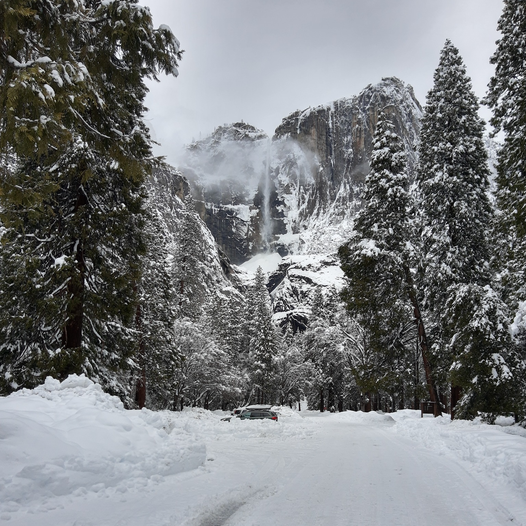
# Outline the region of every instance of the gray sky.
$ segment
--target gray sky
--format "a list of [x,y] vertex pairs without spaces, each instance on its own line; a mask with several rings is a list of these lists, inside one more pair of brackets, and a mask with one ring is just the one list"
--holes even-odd
[[[151,9],[155,25],[168,24],[185,50],[178,79],[162,76],[159,83],[152,83],[146,103],[150,110],[146,118],[156,140],[162,144],[154,153],[167,156],[168,161],[175,163],[177,150],[182,145],[209,133],[217,126],[241,120],[272,134],[283,118],[293,111],[356,95],[367,85],[379,82],[382,77],[395,76],[412,85],[419,100],[424,105],[427,91],[431,88],[441,49],[447,37],[459,48],[477,96],[483,97],[493,70],[488,60],[495,50],[496,26],[504,5],[502,0],[139,0]],[[490,113],[486,110],[481,113],[486,120]]]

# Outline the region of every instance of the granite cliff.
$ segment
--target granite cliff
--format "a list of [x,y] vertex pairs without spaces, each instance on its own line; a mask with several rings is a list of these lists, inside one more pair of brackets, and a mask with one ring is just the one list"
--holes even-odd
[[329,104],[295,112],[284,118],[271,140],[264,132],[242,122],[217,128],[211,135],[190,145],[180,165],[181,171],[188,179],[202,217],[220,247],[233,263],[240,264],[262,250],[278,251],[281,255],[324,253],[333,252],[348,236],[352,228],[352,221],[360,202],[361,187],[368,170],[374,132],[379,112],[389,113],[406,146],[410,171],[416,163],[416,147],[422,110],[410,86],[395,78],[387,78],[375,85],[369,85],[357,96],[338,100]]

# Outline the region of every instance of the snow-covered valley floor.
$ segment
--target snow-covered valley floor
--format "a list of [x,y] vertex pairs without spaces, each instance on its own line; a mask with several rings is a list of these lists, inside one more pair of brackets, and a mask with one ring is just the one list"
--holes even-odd
[[41,387],[0,399],[0,525],[41,526],[306,526],[371,525],[385,526],[526,525],[526,431],[503,420],[496,426],[464,422],[450,422],[448,418],[421,418],[417,411],[401,411],[392,415],[348,412],[335,414],[283,409],[279,421],[221,421],[223,414],[194,409],[180,413],[124,410],[118,400],[103,393],[98,386],[81,377],[71,377],[61,384],[51,378]]

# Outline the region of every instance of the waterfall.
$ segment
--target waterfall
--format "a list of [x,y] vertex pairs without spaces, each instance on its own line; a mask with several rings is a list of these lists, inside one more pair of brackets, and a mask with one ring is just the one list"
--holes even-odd
[[269,137],[267,144],[267,147],[265,169],[263,189],[263,206],[262,215],[263,220],[262,239],[263,245],[266,251],[270,251],[270,245],[272,238],[271,209],[270,211],[271,178],[271,154],[272,142]]

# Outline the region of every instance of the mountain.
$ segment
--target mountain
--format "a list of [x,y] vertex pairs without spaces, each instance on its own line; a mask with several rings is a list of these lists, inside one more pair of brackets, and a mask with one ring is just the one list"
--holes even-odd
[[209,136],[190,145],[180,164],[180,170],[188,179],[201,216],[211,231],[217,243],[233,263],[240,264],[263,250],[277,251],[283,256],[290,254],[320,254],[334,252],[350,233],[355,212],[360,206],[361,185],[368,171],[373,136],[379,112],[384,111],[390,115],[407,148],[409,168],[413,169],[416,162],[416,143],[419,133],[422,110],[410,86],[395,78],[385,78],[379,84],[367,86],[359,95],[301,111],[297,111],[284,118],[271,139],[262,131],[242,122],[219,127]]
[[233,263],[238,264],[243,263],[259,250],[260,211],[254,201],[264,170],[264,163],[268,141],[267,134],[243,122],[219,127],[209,136],[188,146],[179,168],[190,183],[197,209],[221,248]]

